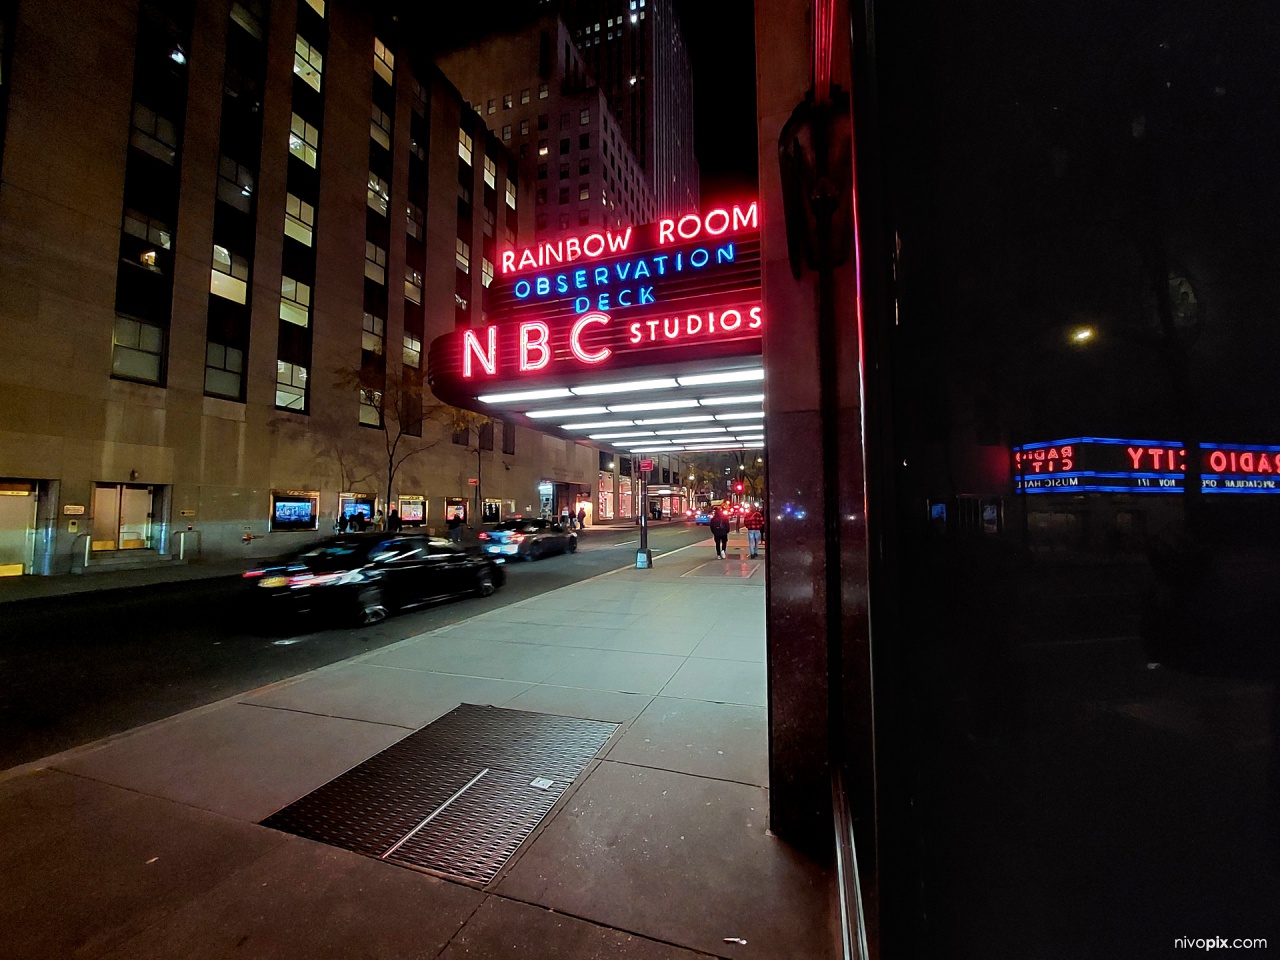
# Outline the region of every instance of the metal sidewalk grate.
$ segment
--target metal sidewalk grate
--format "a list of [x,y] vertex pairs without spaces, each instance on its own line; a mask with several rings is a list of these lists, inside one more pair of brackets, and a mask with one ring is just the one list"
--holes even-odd
[[619,724],[464,704],[261,822],[266,826],[372,856],[483,884],[492,880],[615,731]]

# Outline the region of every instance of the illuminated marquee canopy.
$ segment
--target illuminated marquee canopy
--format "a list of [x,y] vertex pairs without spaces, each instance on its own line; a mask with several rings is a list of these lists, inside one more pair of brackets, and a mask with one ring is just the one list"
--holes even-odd
[[[1182,493],[1188,454],[1180,442],[1085,437],[1027,444],[1013,448],[1015,490],[1029,494],[1101,492],[1145,493]],[[1203,443],[1201,447],[1201,490],[1207,494],[1280,494],[1280,446]]]
[[763,447],[761,335],[766,319],[760,300],[759,206],[753,201],[650,224],[544,242],[500,253],[499,274],[487,292],[488,325],[461,329],[433,341],[428,356],[428,380],[434,392],[449,403],[508,419],[527,418],[528,424],[634,453]]

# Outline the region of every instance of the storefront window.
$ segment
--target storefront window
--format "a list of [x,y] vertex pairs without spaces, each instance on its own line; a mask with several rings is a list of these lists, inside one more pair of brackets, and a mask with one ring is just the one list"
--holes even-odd
[[271,503],[270,530],[274,532],[301,531],[313,531],[318,529],[319,505],[319,492],[285,492],[272,494]]

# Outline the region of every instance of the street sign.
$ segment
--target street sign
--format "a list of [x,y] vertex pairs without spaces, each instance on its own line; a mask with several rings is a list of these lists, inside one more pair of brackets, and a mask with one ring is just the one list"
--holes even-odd
[[641,472],[650,472],[654,470],[654,460],[650,459],[641,459],[639,462],[639,468]]
[[468,481],[469,485],[475,486],[479,486],[479,478],[469,478]]

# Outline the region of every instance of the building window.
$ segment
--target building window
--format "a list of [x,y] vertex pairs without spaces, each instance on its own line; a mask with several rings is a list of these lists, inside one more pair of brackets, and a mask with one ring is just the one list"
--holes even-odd
[[423,278],[421,273],[410,267],[406,267],[405,278],[405,298],[416,304],[421,304],[422,300],[423,284]]
[[359,423],[374,427],[381,427],[382,423],[381,412],[382,392],[362,387],[359,390],[360,400]]
[[365,277],[379,284],[385,284],[386,251],[371,241],[366,240]]
[[547,200],[547,188],[543,187],[538,187],[536,193],[536,202],[538,206],[546,205]]
[[486,206],[483,210],[483,235],[490,237],[494,236],[496,221],[496,215],[494,211]]
[[250,213],[255,180],[252,170],[223,155],[219,162],[219,178],[217,188],[217,199],[244,213]]
[[412,203],[408,203],[406,214],[406,231],[408,235],[420,240],[424,240],[424,229],[423,212],[420,207]]
[[417,338],[405,333],[403,340],[404,344],[403,361],[404,365],[415,368],[420,368],[421,360],[421,341]]
[[367,206],[382,216],[387,216],[389,208],[389,184],[370,170],[368,179],[367,192]]
[[173,165],[176,157],[177,141],[177,132],[174,123],[140,103],[135,103],[133,109],[133,127],[130,140],[132,146],[169,165]]
[[530,132],[530,122],[527,118],[520,121],[520,134],[523,136],[527,136]]
[[242,397],[243,367],[243,350],[211,342],[206,347],[206,361],[204,393],[238,400]]
[[520,95],[520,102],[522,105],[530,103],[530,88],[522,88]]
[[374,72],[390,85],[394,84],[394,55],[380,39],[375,38],[374,45]]
[[539,84],[538,93],[538,99],[546,99],[549,95],[549,91],[548,84]]
[[470,245],[460,238],[456,238],[455,257],[457,268],[463,272],[469,274],[470,268]]
[[589,200],[590,188],[588,183],[584,182],[579,185],[579,200]]
[[540,211],[536,216],[536,229],[540,231],[546,229],[547,225],[547,215]]
[[560,129],[564,130],[569,128],[570,115],[567,113],[562,113],[560,117]]
[[484,162],[483,178],[486,186],[496,189],[496,165],[493,159],[486,156]]
[[488,98],[486,108],[486,113],[490,115],[496,113],[496,98]]
[[413,109],[421,115],[425,115],[426,109],[426,102],[427,96],[425,87],[414,77],[412,84]]
[[383,353],[385,337],[385,320],[365,311],[363,315],[362,330],[362,350],[379,355]]
[[148,217],[134,210],[125,208],[122,227],[123,233],[141,242],[127,241],[122,243],[122,257],[131,264],[140,266],[154,273],[165,273],[168,263],[167,258],[158,258],[158,249],[169,250],[171,243],[171,232],[167,225],[157,219]]
[[464,130],[460,128],[458,150],[459,156],[463,162],[469,165],[472,163],[473,138]]
[[538,156],[543,157],[547,156],[549,152],[548,140],[544,139],[540,139],[538,142]]
[[371,126],[370,131],[372,139],[386,149],[391,149],[392,118],[376,104],[373,104]]
[[508,422],[503,422],[503,443],[502,450],[504,454],[514,455],[516,451],[516,428],[515,424]]
[[311,299],[311,290],[310,286],[287,276],[282,276],[281,285],[281,300],[279,314],[281,320],[306,328],[309,324],[309,310]]
[[504,94],[502,99],[503,101],[503,109],[508,110],[512,108],[513,104],[513,98],[511,94]]
[[477,445],[480,450],[493,450],[494,438],[494,421],[488,420],[480,425],[477,431]]
[[458,311],[465,313],[469,308],[469,303],[468,299],[455,291],[455,304]]
[[291,410],[297,412],[305,412],[307,369],[303,366],[277,360],[276,398],[275,404],[278,409]]
[[325,0],[304,0],[319,16],[323,18],[325,14]]
[[590,108],[583,108],[580,112],[580,125],[590,125]]
[[559,215],[559,225],[562,230],[568,228],[570,220],[569,216],[566,212]]
[[165,332],[162,328],[129,318],[117,316],[113,325],[112,376],[127,379],[156,384],[161,382],[164,348]]
[[487,258],[482,258],[482,287],[488,288],[492,282],[494,275],[494,264]]
[[286,194],[286,214],[284,228],[285,235],[308,247],[312,247],[313,239],[314,217],[314,207],[292,194]]
[[537,171],[537,176],[539,180],[545,180],[547,177],[547,172],[548,168],[546,163],[544,162],[538,164]]
[[585,208],[581,208],[579,212],[579,225],[588,225],[590,221],[590,211]]
[[564,161],[560,163],[559,174],[559,179],[567,179],[570,175],[570,165],[568,161]]
[[503,141],[510,141],[512,134],[512,129],[510,124],[502,125],[502,130],[501,137]]
[[537,126],[539,131],[544,131],[548,130],[548,115],[544,114],[538,115],[538,122]]
[[586,150],[590,148],[590,133],[583,133],[579,135],[579,148],[582,150]]
[[323,56],[319,50],[313,46],[300,35],[296,35],[295,50],[294,73],[317,92],[321,90],[321,84],[323,65]]
[[516,184],[511,180],[506,181],[506,202],[508,207],[514,211],[516,208]]
[[210,293],[242,304],[246,303],[247,293],[248,263],[244,257],[231,253],[226,247],[215,244],[213,248],[213,268],[211,272]]
[[319,132],[318,128],[307,122],[296,113],[292,114],[289,142],[289,152],[310,167],[316,168],[318,160],[318,148]]
[[558,196],[558,203],[562,205],[569,203],[569,189],[566,187],[561,187]]
[[560,139],[559,150],[559,154],[562,156],[569,153],[570,147],[570,139],[566,137]]
[[585,176],[590,174],[590,161],[588,157],[580,158],[579,167],[579,176]]

